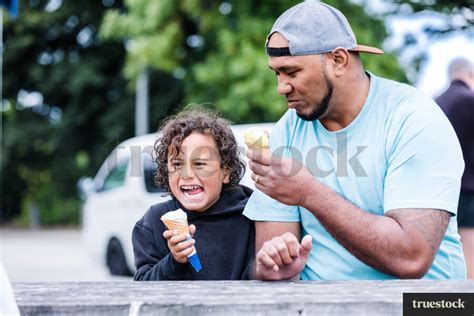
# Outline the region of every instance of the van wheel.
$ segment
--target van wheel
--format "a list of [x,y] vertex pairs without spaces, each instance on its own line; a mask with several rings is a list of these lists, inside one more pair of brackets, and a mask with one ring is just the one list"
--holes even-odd
[[106,263],[110,271],[111,275],[126,276],[132,276],[131,272],[127,265],[123,249],[120,242],[115,238],[110,240],[107,250],[106,259]]

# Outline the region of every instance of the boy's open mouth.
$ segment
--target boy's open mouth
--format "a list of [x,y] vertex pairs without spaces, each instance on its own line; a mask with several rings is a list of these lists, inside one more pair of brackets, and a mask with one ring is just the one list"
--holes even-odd
[[202,187],[198,185],[181,185],[180,188],[184,194],[191,195],[196,195],[202,192],[203,192],[203,187]]

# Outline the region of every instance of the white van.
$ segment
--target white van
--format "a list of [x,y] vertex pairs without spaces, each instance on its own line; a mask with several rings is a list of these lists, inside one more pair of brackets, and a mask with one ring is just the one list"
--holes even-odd
[[[82,239],[88,251],[95,260],[107,265],[112,275],[132,275],[135,270],[133,263],[134,259],[131,238],[132,230],[135,224],[143,215],[151,205],[170,199],[165,190],[154,185],[153,177],[156,169],[151,157],[157,134],[148,134],[129,139],[118,145],[104,162],[94,178],[81,178],[78,183],[79,193],[84,202],[82,208]],[[260,124],[233,125],[232,129],[239,144],[242,159],[247,162],[243,137],[246,130],[251,127],[258,127],[271,130],[273,123],[264,123]],[[254,184],[250,177],[248,165],[241,183],[253,189]]]

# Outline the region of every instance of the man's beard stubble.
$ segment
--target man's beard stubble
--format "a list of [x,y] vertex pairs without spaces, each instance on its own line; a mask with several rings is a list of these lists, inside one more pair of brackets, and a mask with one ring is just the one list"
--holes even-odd
[[327,87],[327,91],[320,103],[315,105],[312,112],[308,114],[303,114],[296,112],[298,116],[302,119],[306,121],[314,121],[320,118],[327,110],[329,106],[329,103],[332,97],[334,86],[331,80],[327,76],[325,64],[323,62],[322,70],[324,79]]

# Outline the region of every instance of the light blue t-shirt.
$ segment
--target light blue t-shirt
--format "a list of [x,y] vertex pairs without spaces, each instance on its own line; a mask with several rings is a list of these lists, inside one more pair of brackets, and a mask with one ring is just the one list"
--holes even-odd
[[[407,208],[425,208],[446,210],[456,216],[460,182],[464,167],[461,149],[454,131],[446,117],[432,99],[412,87],[369,74],[371,78],[368,97],[361,111],[352,123],[343,129],[335,132],[328,131],[319,121],[305,121],[299,118],[294,110],[289,110],[272,130],[270,141],[274,155],[291,157],[301,162],[322,182],[359,208],[377,215],[382,215],[392,209]],[[334,239],[310,211],[302,207],[285,205],[256,190],[247,203],[244,214],[252,220],[263,221],[301,222],[303,235],[310,234],[313,238],[313,248],[301,276],[302,280],[383,279],[396,278],[377,270],[359,260]],[[466,277],[465,263],[457,227],[456,217],[452,215],[448,228],[432,265],[425,278],[441,279]]]

